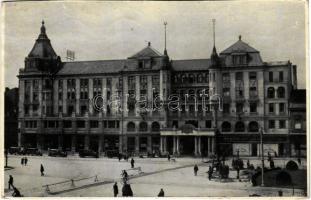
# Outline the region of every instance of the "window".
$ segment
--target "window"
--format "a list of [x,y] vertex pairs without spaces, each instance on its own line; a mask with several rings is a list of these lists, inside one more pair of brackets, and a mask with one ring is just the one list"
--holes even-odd
[[85,128],[85,121],[79,120],[77,122],[77,128]]
[[295,121],[294,124],[294,128],[297,129],[302,129],[302,123],[299,121]]
[[273,72],[269,72],[269,82],[273,82]]
[[274,113],[274,103],[269,103],[269,113]]
[[259,128],[258,123],[254,121],[250,122],[248,126],[249,132],[258,132]]
[[107,121],[103,121],[103,127],[106,128],[107,128]]
[[279,111],[280,113],[284,113],[285,111],[285,103],[280,103],[279,106]]
[[61,90],[63,89],[63,80],[58,80],[58,89]]
[[278,87],[277,92],[278,98],[285,98],[285,88],[283,87]]
[[107,88],[111,88],[111,87],[112,83],[111,85],[112,79],[111,78],[107,78],[106,83]]
[[249,89],[249,93],[250,97],[257,97],[257,87],[250,87]]
[[127,125],[127,132],[135,132],[135,124],[133,122],[129,122]]
[[152,132],[159,132],[160,130],[160,126],[158,122],[153,122],[152,125]]
[[256,113],[257,111],[257,103],[256,102],[252,102],[251,104],[250,102],[250,113]]
[[230,97],[230,88],[223,88],[223,96]]
[[283,76],[283,71],[280,71],[279,74],[279,82],[283,82],[284,80],[284,76],[283,78],[284,74]]
[[94,120],[91,120],[90,123],[90,128],[98,128],[99,126],[99,125],[98,121]]
[[63,100],[63,94],[64,93],[60,92],[58,94],[58,100]]
[[70,105],[68,106],[68,110],[67,110],[69,115],[71,115],[74,111],[74,106]]
[[274,129],[275,127],[275,121],[273,120],[269,120],[268,124],[269,128],[270,129]]
[[129,90],[135,90],[135,76],[129,76],[128,79],[128,86]]
[[226,114],[230,114],[230,104],[226,103],[224,104],[223,105],[223,113]]
[[231,124],[228,122],[223,122],[222,125],[222,132],[230,132],[231,130]]
[[205,127],[208,128],[212,128],[212,121],[210,120],[206,120],[205,123]]
[[115,128],[115,121],[113,120],[109,120],[108,123],[108,128]]
[[142,132],[147,132],[148,130],[148,126],[146,122],[141,122],[139,125],[139,131]]
[[59,106],[58,107],[58,112],[61,113],[62,113],[63,109],[62,105],[61,105]]
[[237,103],[236,106],[236,113],[243,113],[243,103]]
[[267,97],[270,98],[274,98],[275,96],[275,89],[273,87],[269,87],[267,91]]
[[243,64],[247,64],[247,62],[246,55],[233,55],[232,58],[233,64],[236,65]]
[[63,122],[64,128],[72,128],[72,121],[67,120]]
[[179,126],[178,127],[179,124],[177,120],[173,120],[172,125],[173,128],[178,128]]
[[139,69],[143,69],[144,67],[144,61],[140,60],[138,63],[138,67]]
[[80,108],[80,112],[82,115],[86,114],[87,110],[87,106],[86,105],[82,105]]
[[282,129],[286,128],[286,121],[284,120],[279,120],[279,128]]
[[193,74],[189,74],[189,83],[194,83],[195,81],[194,75]]
[[93,79],[93,97],[95,97],[100,95],[102,94],[101,90],[102,92],[102,79]]
[[256,80],[257,78],[257,73],[255,72],[249,72],[249,79],[252,80]]
[[204,82],[203,81],[203,75],[202,74],[198,74],[197,78],[197,82],[200,83]]
[[244,132],[245,131],[245,127],[243,122],[240,121],[236,123],[235,128],[235,132]]

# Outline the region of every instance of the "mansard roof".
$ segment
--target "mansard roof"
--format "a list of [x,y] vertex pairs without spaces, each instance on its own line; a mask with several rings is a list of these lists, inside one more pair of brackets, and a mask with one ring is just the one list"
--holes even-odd
[[259,51],[254,48],[250,46],[246,43],[241,40],[241,36],[240,36],[238,41],[236,42],[232,45],[220,53],[221,55],[224,54],[241,53],[259,53]]
[[172,63],[172,69],[176,71],[183,71],[208,70],[208,69],[211,64],[211,63],[210,59],[189,59],[187,60],[173,60]]
[[28,56],[29,57],[42,58],[46,58],[57,59],[57,55],[54,50],[48,37],[46,33],[46,30],[44,25],[44,21],[42,21],[41,31],[33,47]]

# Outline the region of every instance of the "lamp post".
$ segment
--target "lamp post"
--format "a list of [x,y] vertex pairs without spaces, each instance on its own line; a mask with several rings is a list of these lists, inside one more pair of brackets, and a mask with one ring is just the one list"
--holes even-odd
[[5,168],[9,167],[8,166],[8,150],[6,148],[5,153]]
[[261,169],[262,167],[261,172],[261,185],[263,188],[264,184],[264,155],[263,140],[263,129],[261,126],[260,130],[260,134],[261,150],[261,157],[262,165]]

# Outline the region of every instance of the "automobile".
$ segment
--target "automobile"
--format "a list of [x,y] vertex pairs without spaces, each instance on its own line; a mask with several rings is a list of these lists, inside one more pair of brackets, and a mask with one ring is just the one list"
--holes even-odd
[[83,158],[84,157],[92,157],[99,158],[99,156],[98,152],[96,152],[92,150],[80,150],[79,152],[79,156]]
[[36,148],[25,148],[23,152],[23,155],[33,155],[42,156],[42,152],[40,151]]
[[108,150],[107,149],[106,154],[108,158],[119,157],[119,151],[115,150]]
[[21,147],[10,147],[8,151],[9,154],[13,154],[17,155],[21,153],[21,149],[22,151]]
[[55,149],[49,149],[48,154],[48,156],[55,157],[67,157],[67,152],[61,151],[63,150]]

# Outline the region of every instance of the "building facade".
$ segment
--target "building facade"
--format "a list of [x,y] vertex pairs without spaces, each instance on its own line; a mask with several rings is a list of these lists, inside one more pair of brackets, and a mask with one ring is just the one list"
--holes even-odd
[[122,152],[147,153],[155,152],[170,153],[180,155],[210,156],[218,152],[229,155],[259,156],[260,130],[264,132],[264,151],[281,155],[288,155],[290,123],[289,107],[290,93],[297,87],[296,68],[290,61],[272,62],[265,62],[261,60],[260,52],[242,41],[241,37],[232,45],[218,55],[215,45],[210,57],[205,59],[171,60],[165,47],[163,54],[152,48],[151,44],[126,59],[112,60],[63,62],[53,49],[43,22],[40,34],[29,54],[25,59],[25,67],[19,72],[19,127],[18,142],[19,146],[32,146],[40,149],[57,148],[75,152],[81,149],[91,149],[102,153],[111,150]]

